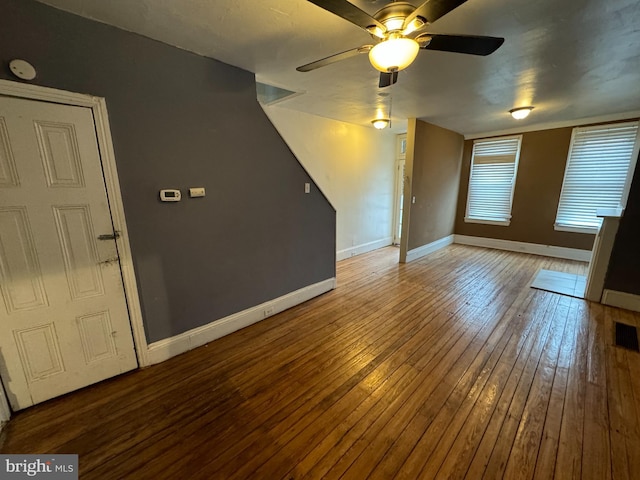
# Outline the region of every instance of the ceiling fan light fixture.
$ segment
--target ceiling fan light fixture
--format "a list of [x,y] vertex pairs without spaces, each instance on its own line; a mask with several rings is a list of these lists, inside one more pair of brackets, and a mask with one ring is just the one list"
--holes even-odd
[[390,72],[403,70],[407,67],[415,60],[420,48],[419,43],[412,39],[401,37],[392,37],[375,45],[369,52],[369,58],[372,65],[378,70],[382,72]]
[[527,107],[522,107],[511,109],[509,112],[514,119],[518,120],[525,119],[531,112],[534,108],[535,107],[529,106]]
[[392,32],[402,30],[404,23],[405,18],[403,17],[390,17],[383,22],[388,32]]
[[385,37],[385,31],[379,27],[375,25],[372,25],[366,28],[366,29],[370,34],[382,39],[386,38]]
[[425,25],[425,23],[420,17],[416,17],[403,29],[402,34],[403,35],[408,35],[421,28]]
[[390,123],[389,119],[385,118],[379,118],[372,120],[372,122],[371,122],[376,129],[381,130],[387,127]]

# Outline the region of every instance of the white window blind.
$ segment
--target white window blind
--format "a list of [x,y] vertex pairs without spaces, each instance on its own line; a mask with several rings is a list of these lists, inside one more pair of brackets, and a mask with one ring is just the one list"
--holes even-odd
[[574,129],[554,228],[558,230],[593,232],[599,228],[602,220],[595,215],[598,208],[617,208],[620,204],[633,158],[634,146],[638,130],[638,122]]
[[475,142],[473,148],[465,221],[470,222],[509,225],[511,217],[511,209],[521,142],[521,136],[487,140],[480,140]]

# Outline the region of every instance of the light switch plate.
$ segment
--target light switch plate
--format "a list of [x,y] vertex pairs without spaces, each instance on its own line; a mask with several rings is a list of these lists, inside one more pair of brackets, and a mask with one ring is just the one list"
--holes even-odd
[[203,187],[191,187],[193,188],[189,188],[189,193],[190,197],[194,198],[199,197],[203,197],[206,195],[205,188]]

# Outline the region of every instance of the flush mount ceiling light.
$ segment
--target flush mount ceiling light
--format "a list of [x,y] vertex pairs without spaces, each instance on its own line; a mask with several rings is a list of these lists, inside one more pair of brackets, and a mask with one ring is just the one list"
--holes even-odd
[[386,128],[389,124],[390,123],[389,119],[385,118],[377,118],[379,119],[375,119],[371,122],[375,128],[380,130]]
[[394,72],[402,70],[409,66],[417,57],[420,47],[417,41],[409,38],[401,37],[392,37],[375,45],[369,52],[369,59],[374,68],[381,72]]
[[534,108],[535,107],[529,106],[527,107],[523,107],[511,109],[509,112],[514,119],[519,120],[526,118],[531,112]]

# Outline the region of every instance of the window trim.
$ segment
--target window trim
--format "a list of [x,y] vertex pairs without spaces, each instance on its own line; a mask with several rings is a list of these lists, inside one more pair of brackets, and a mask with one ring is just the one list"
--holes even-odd
[[573,153],[575,136],[577,132],[602,129],[604,127],[622,127],[634,125],[638,126],[636,134],[634,146],[628,168],[619,207],[624,211],[626,205],[638,158],[640,151],[640,120],[626,121],[595,125],[583,127],[578,126],[573,128],[567,157],[563,177],[561,190],[556,211],[556,218],[554,221],[554,230],[557,231],[588,234],[596,234],[600,231],[598,227],[574,226],[565,225],[557,223],[557,217],[563,190],[565,186],[565,180],[569,167],[571,157]]
[[554,230],[564,232],[580,233],[589,234],[598,234],[599,229],[595,227],[589,227],[581,226],[583,227],[575,226],[570,226],[554,223]]
[[[476,139],[473,141],[473,145],[471,155],[469,174],[467,189],[467,195],[464,220],[465,223],[470,223],[503,226],[510,226],[512,215],[513,201],[517,179],[523,134],[519,135],[514,135]],[[475,154],[475,145],[478,143],[507,140],[511,140],[517,138],[518,144],[514,164],[514,171],[509,202],[509,217],[504,220],[495,220],[478,218],[469,216],[469,205],[470,207],[469,197]]]
[[479,219],[475,217],[469,217],[465,216],[464,219],[465,223],[485,224],[489,225],[508,226],[510,225],[510,219],[502,221],[496,220],[483,219]]

